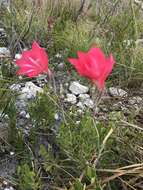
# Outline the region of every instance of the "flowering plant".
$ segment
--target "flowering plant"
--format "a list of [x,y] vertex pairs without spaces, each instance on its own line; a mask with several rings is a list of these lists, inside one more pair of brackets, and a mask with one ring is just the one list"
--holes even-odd
[[73,58],[69,58],[70,63],[72,64],[80,75],[89,79],[98,86],[99,90],[103,90],[105,85],[105,81],[110,73],[111,73],[113,66],[115,62],[113,57],[111,53],[107,59],[104,54],[100,49],[101,48],[94,48],[96,47],[92,48],[86,53],[78,51],[78,57],[77,59]]
[[[101,93],[98,97],[95,92],[96,88],[94,88],[94,91],[92,95],[94,100],[95,110],[101,99],[105,85],[105,82],[107,78],[111,72],[115,63],[114,59],[111,53],[109,57],[105,57],[104,53],[102,52],[100,48],[94,47],[92,47],[87,53],[79,51],[77,52],[78,56],[78,58],[69,58],[69,62],[73,65],[79,74],[80,75],[89,79],[93,82],[93,84],[97,85],[98,88]],[[25,51],[22,53],[22,57],[21,58],[16,60],[16,64],[20,67],[20,70],[16,73],[19,75],[21,74],[26,75],[29,77],[35,77],[42,73],[47,73],[51,76],[52,76],[54,88],[56,93],[55,82],[55,81],[48,67],[48,55],[47,55],[45,50],[39,46],[37,42],[33,42],[31,50]]]
[[42,73],[47,72],[45,73],[49,72],[48,63],[48,55],[47,55],[45,50],[39,46],[37,42],[33,42],[32,47],[32,49],[27,51],[23,51],[21,58],[16,60],[16,63],[20,68],[17,73],[19,75],[25,75],[31,78],[32,77],[34,77]]

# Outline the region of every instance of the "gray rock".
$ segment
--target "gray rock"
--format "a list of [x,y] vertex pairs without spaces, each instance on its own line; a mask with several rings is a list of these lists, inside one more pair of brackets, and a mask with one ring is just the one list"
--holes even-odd
[[34,83],[30,82],[26,82],[25,87],[22,88],[21,93],[18,97],[18,99],[28,100],[29,99],[34,99],[36,97],[37,93],[42,93],[43,91],[43,89],[35,85]]
[[22,110],[19,114],[19,116],[23,118],[28,119],[30,118],[30,114],[28,113],[24,110]]
[[80,84],[79,82],[75,81],[71,83],[69,89],[72,93],[76,95],[83,94],[87,93],[89,90],[90,89],[86,86]]
[[120,97],[127,97],[127,92],[125,90],[118,88],[114,87],[110,87],[109,90],[109,94],[114,97],[117,97],[115,96]]
[[16,108],[20,111],[25,110],[27,106],[27,102],[26,101],[22,99],[18,99],[16,102]]
[[66,97],[65,102],[68,102],[72,104],[76,104],[77,100],[76,96],[73,94],[67,94],[67,99]]
[[24,127],[25,126],[27,121],[26,122],[25,118],[20,118],[18,119],[16,124],[17,128],[22,127]]
[[66,63],[62,62],[57,65],[57,66],[59,70],[63,70],[65,68],[65,64]]
[[26,118],[26,114],[27,114],[25,110],[22,110],[19,114],[22,118]]

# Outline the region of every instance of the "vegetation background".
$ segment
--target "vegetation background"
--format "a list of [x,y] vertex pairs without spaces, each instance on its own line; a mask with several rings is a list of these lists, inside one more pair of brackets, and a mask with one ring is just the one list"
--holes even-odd
[[[10,51],[10,57],[0,57],[1,64],[0,71],[0,108],[1,112],[0,129],[0,163],[1,169],[7,167],[8,161],[12,162],[8,152],[14,152],[14,163],[16,169],[13,175],[3,176],[0,171],[0,185],[5,181],[16,189],[21,190],[44,190],[48,189],[59,190],[138,190],[143,189],[143,131],[142,124],[143,106],[136,110],[133,109],[126,117],[122,111],[108,112],[108,121],[100,120],[94,120],[92,110],[87,110],[84,114],[79,115],[74,107],[67,108],[66,110],[61,109],[60,97],[49,88],[45,86],[43,94],[39,94],[36,99],[28,104],[28,108],[30,115],[32,126],[29,130],[28,136],[26,136],[23,129],[17,127],[17,113],[15,102],[18,95],[9,89],[10,85],[20,83],[19,79],[15,74],[15,69],[13,61],[16,53],[20,53],[26,48],[30,48],[33,40],[38,41],[42,47],[46,48],[49,55],[51,57],[50,64],[52,68],[56,70],[54,63],[56,61],[55,54],[60,53],[67,66],[62,75],[66,75],[70,66],[66,57],[75,56],[78,49],[84,51],[95,45],[101,47],[107,55],[112,52],[116,60],[116,66],[107,84],[107,87],[116,86],[126,89],[129,95],[143,95],[143,29],[142,2],[131,0],[42,0],[11,0],[5,7],[1,2],[0,15],[0,27],[5,30],[6,36],[0,39],[0,47],[7,46]],[[61,112],[64,119],[60,120],[58,131],[55,128],[54,113]],[[8,115],[5,128],[2,123],[5,115]],[[80,124],[76,124],[77,118],[80,119]],[[112,100],[108,107],[112,107],[113,104]],[[72,77],[78,78],[75,72]],[[23,82],[30,80],[24,77]],[[136,119],[141,117],[141,123]]]

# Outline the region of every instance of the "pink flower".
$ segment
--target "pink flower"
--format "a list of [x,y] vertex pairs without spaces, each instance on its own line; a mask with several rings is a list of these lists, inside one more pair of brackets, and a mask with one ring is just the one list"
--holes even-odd
[[39,46],[37,42],[33,42],[32,47],[32,49],[27,51],[23,51],[21,58],[16,60],[16,64],[20,67],[19,71],[16,73],[19,75],[27,75],[29,77],[34,77],[39,75],[40,73],[49,72],[48,65],[48,55],[47,55],[45,50]]
[[108,59],[101,50],[100,48],[93,47],[86,53],[78,51],[77,54],[78,54],[78,58],[77,59],[73,58],[69,58],[70,63],[73,65],[79,74],[80,75],[89,79],[95,83],[96,83],[99,89],[99,90],[103,90],[105,85],[105,81],[112,70],[115,63],[114,59],[111,53]]

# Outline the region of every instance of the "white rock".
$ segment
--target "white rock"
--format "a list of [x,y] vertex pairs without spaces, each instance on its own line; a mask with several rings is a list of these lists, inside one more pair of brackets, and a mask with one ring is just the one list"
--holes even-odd
[[26,112],[25,110],[22,110],[19,115],[24,118],[25,118],[27,113]]
[[0,118],[8,119],[9,117],[7,114],[3,113],[3,111],[0,111]]
[[59,53],[58,53],[54,56],[57,58],[62,58],[62,55]]
[[14,190],[14,189],[11,185],[10,190]]
[[14,152],[10,152],[10,154],[12,157],[15,153]]
[[0,47],[0,57],[10,57],[10,52],[8,48],[4,47]]
[[23,78],[23,76],[18,76],[19,80],[22,80]]
[[143,103],[143,99],[141,97],[137,96],[135,97],[133,97],[128,100],[129,104],[134,105],[135,104],[139,104]]
[[73,94],[69,94],[68,92],[67,97],[65,100],[65,102],[68,102],[72,104],[76,104],[77,100],[76,96]]
[[134,3],[138,4],[136,5],[141,5],[142,3],[142,1],[140,0],[134,0]]
[[8,185],[8,182],[4,180],[3,183],[4,185]]
[[59,114],[57,112],[54,116],[55,120],[59,120]]
[[[6,33],[4,29],[5,28],[0,28],[0,38],[5,38],[6,37]],[[2,0],[0,0],[0,1],[1,1]]]
[[4,28],[0,28],[0,33],[4,33],[5,32]]
[[79,82],[75,81],[71,83],[69,89],[72,93],[76,95],[83,94],[87,93],[89,90],[90,89],[86,86],[80,84]]
[[85,107],[82,102],[79,101],[77,104],[77,107],[81,108],[83,111],[85,108]]
[[69,83],[65,83],[65,87],[68,87],[69,85]]
[[30,118],[30,114],[28,112],[25,117],[27,119],[29,119]]
[[[138,39],[135,41],[136,45],[142,45],[143,43],[143,39]],[[142,3],[142,5],[143,5],[143,4]],[[142,6],[142,8],[143,8],[143,7]]]
[[83,101],[81,102],[85,101],[85,100],[90,98],[89,94],[80,94],[79,96],[79,100]]
[[43,89],[35,85],[34,83],[30,82],[26,82],[25,87],[22,88],[21,93],[18,97],[20,99],[25,99],[23,100],[31,99],[35,98],[37,93],[42,93],[43,91]]
[[12,187],[7,187],[3,189],[5,190],[13,190],[15,189],[11,186]]
[[83,110],[82,109],[78,109],[77,112],[79,114],[83,114]]
[[15,55],[15,59],[20,59],[22,56],[23,55],[18,53],[16,54]]
[[90,108],[93,108],[94,107],[94,103],[91,99],[87,99],[84,101],[84,105],[85,105]]
[[143,10],[143,2],[141,5],[141,9]]
[[112,96],[125,97],[127,97],[127,92],[122,89],[114,87],[110,87],[109,90],[109,94]]
[[21,85],[19,84],[12,84],[9,88],[14,91],[15,91],[19,92],[21,88]]
[[79,125],[80,123],[80,121],[76,121],[76,124]]

